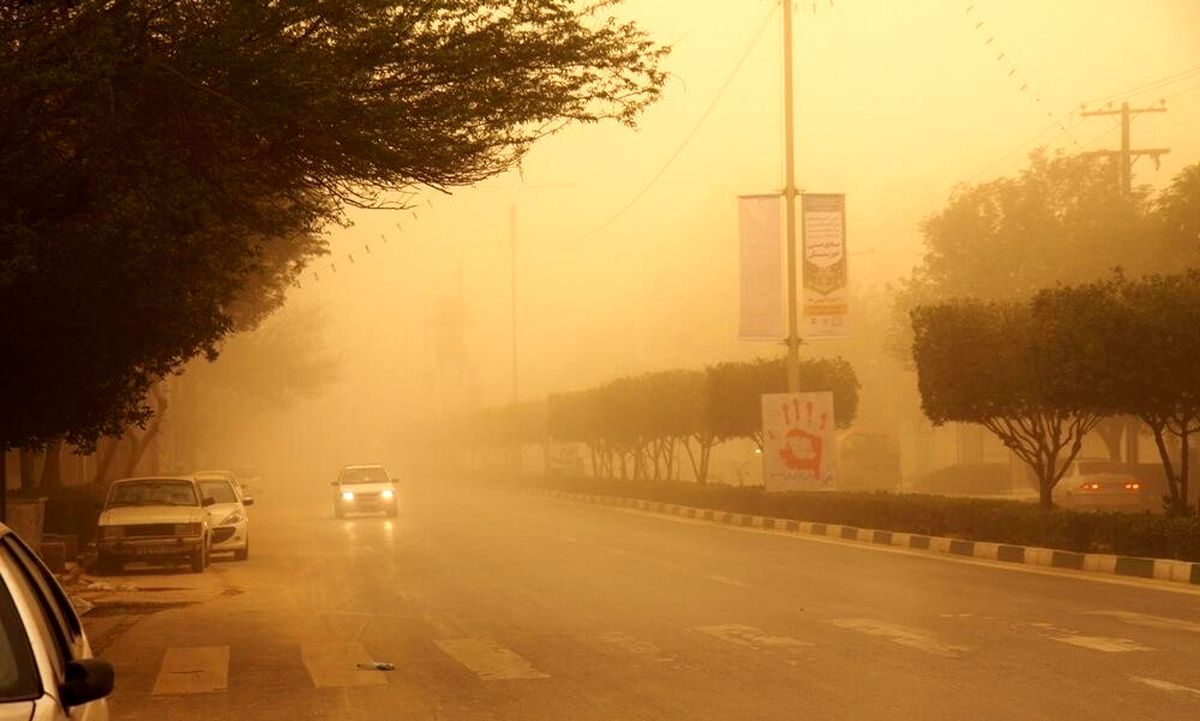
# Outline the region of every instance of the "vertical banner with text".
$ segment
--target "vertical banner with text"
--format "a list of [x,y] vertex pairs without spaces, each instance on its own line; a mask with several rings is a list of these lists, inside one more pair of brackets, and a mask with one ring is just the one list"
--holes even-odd
[[781,197],[777,195],[738,196],[738,211],[740,246],[740,293],[739,338],[745,340],[779,340],[784,334],[781,248]]
[[803,393],[763,394],[762,400],[763,478],[766,491],[811,490],[832,490],[835,486],[836,462],[837,457],[833,400],[832,391]]
[[804,338],[838,337],[847,335],[848,285],[845,227],[845,196],[841,194],[805,194],[801,195],[802,205],[801,212],[802,244],[800,256],[804,291],[799,333]]

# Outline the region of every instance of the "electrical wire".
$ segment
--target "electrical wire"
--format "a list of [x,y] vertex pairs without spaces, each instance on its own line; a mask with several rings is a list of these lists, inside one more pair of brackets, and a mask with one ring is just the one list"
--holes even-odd
[[773,3],[771,8],[756,31],[712,100],[679,145],[660,168],[638,192],[622,207],[605,221],[594,229],[578,236],[577,240],[589,237],[601,232],[609,227],[640,201],[643,196],[657,183],[693,140],[709,116],[726,93],[773,18],[779,6]]
[[1200,76],[1200,65],[1168,75],[1106,96],[1088,101],[1085,105],[1104,103],[1118,97],[1127,97],[1132,95],[1145,93],[1191,79],[1195,76]]

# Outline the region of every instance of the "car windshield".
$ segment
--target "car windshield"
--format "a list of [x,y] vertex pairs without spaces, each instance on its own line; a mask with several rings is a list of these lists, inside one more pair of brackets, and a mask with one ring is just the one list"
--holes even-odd
[[181,506],[190,506],[199,505],[194,484],[186,480],[143,480],[118,483],[113,486],[107,503],[107,507],[122,506],[162,505]]
[[384,468],[377,466],[372,467],[350,467],[342,470],[340,481],[343,484],[387,482],[389,478]]
[[217,503],[223,504],[228,503],[236,503],[238,500],[229,482],[224,480],[200,480],[198,483],[202,497],[211,498]]

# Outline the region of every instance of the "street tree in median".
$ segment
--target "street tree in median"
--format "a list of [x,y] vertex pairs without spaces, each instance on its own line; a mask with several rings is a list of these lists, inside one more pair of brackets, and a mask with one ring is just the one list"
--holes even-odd
[[1034,299],[1034,314],[1057,324],[1049,331],[1060,341],[1046,351],[1045,359],[1063,377],[1069,377],[1085,403],[1138,417],[1153,435],[1167,482],[1166,510],[1178,516],[1190,513],[1189,503],[1192,439],[1200,430],[1200,375],[1196,371],[1196,359],[1200,357],[1200,271],[1166,276],[1154,275],[1135,280],[1119,276],[1104,282],[1045,290]]
[[1054,355],[1046,351],[1062,341],[1054,333],[1054,324],[1039,322],[1028,302],[991,302],[961,300],[915,308],[912,314],[913,350],[923,411],[936,426],[948,422],[978,423],[988,429],[1030,467],[1038,481],[1041,506],[1053,507],[1052,491],[1082,447],[1083,439],[1105,414],[1097,408],[1078,375],[1054,365]]
[[[256,278],[275,238],[307,237],[331,223],[344,222],[349,208],[404,206],[402,192],[420,186],[444,189],[477,181],[514,167],[531,144],[569,123],[612,119],[629,124],[658,95],[664,76],[658,65],[665,51],[632,25],[609,18],[612,2],[465,0],[413,4],[397,0],[165,3],[142,0],[69,2],[0,2],[0,229],[0,335],[7,351],[0,355],[0,449],[41,444],[62,436],[80,447],[149,419],[151,386],[197,355],[216,356],[218,341],[235,328],[239,290]],[[320,243],[295,261],[300,268]]]

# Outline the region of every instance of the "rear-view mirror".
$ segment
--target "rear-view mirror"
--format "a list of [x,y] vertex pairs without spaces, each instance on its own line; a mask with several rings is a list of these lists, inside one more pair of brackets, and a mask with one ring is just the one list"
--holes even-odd
[[253,506],[255,501],[253,497],[244,497],[242,502],[244,506]]
[[93,659],[82,659],[68,662],[65,669],[65,682],[59,687],[61,703],[68,708],[84,704],[104,698],[112,692],[114,683],[114,673],[112,665],[104,660],[91,658]]
[[338,483],[339,482],[335,480],[330,482],[330,485],[335,487],[339,485]]
[[216,499],[207,496],[202,498],[201,503],[202,507],[207,507],[212,505],[216,503]]

